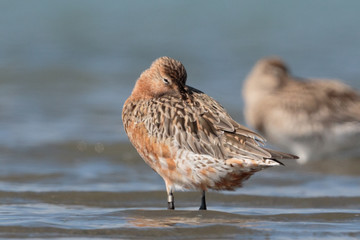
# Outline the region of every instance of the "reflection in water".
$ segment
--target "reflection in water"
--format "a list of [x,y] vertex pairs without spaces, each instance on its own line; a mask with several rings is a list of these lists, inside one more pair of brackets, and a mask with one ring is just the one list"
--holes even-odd
[[251,221],[253,223],[257,221],[255,219],[251,219],[247,216],[242,217],[234,214],[229,214],[222,212],[209,211],[209,210],[205,213],[202,211],[183,211],[179,210],[173,211],[168,210],[162,211],[141,211],[132,212],[128,218],[127,222],[130,226],[137,227],[153,228],[174,227],[191,227],[211,225],[232,225],[244,227],[254,227],[254,224],[247,224]]

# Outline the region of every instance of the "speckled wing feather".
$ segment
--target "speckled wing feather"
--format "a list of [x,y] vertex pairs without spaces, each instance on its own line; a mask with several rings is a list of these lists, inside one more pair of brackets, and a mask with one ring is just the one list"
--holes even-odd
[[[187,91],[189,95],[188,101],[178,97],[166,96],[146,101],[140,101],[133,107],[132,111],[136,116],[137,121],[144,123],[148,131],[149,135],[153,136],[162,141],[167,141],[174,146],[191,151],[197,154],[204,154],[209,155],[218,159],[226,159],[233,158],[263,160],[263,159],[274,158],[271,151],[260,147],[264,140],[261,136],[257,134],[237,123],[229,116],[221,105],[209,96],[193,88],[187,87]],[[292,158],[295,156],[289,155],[284,155],[273,152],[279,158]],[[143,113],[140,117],[139,113]]]
[[[285,88],[280,95],[283,101],[277,103],[280,104],[288,111],[294,112],[296,114],[304,114],[310,118],[315,119],[324,123],[354,121],[360,121],[360,95],[345,85],[337,81],[309,81],[311,82],[294,81]],[[305,99],[304,95],[307,96]]]

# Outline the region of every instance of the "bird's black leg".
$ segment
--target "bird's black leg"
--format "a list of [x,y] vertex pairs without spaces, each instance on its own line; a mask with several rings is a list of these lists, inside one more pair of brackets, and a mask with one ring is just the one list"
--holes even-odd
[[168,208],[169,210],[173,210],[175,209],[174,202],[174,197],[172,192],[171,190],[168,194]]
[[201,205],[199,209],[200,210],[206,210],[207,209],[206,204],[205,195],[205,191],[203,191],[202,194],[201,201]]

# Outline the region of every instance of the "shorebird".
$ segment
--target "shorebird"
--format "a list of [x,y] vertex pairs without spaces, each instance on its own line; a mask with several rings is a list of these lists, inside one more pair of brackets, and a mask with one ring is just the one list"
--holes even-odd
[[122,118],[125,130],[131,142],[145,162],[164,179],[168,197],[168,209],[175,209],[173,193],[175,189],[201,190],[202,194],[200,210],[206,210],[205,192],[210,189],[217,190],[233,190],[238,187],[254,173],[268,167],[282,164],[279,159],[288,158],[293,160],[296,156],[267,149],[262,147],[264,140],[261,136],[234,121],[220,104],[204,93],[196,89],[186,85],[187,73],[182,63],[169,57],[161,57],[153,62],[151,66],[140,75],[130,96],[123,105]]
[[311,159],[323,159],[344,150],[360,146],[360,95],[350,87],[337,80],[323,79],[300,79],[292,76],[286,64],[278,56],[260,59],[246,78],[243,89],[243,94],[245,101],[244,113],[247,124],[261,133],[273,144],[279,146],[282,150],[290,151],[299,156],[298,163],[304,163]]

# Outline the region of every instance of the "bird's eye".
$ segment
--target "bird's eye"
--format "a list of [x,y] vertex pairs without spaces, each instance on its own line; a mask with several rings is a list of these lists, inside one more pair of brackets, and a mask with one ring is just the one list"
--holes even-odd
[[168,79],[164,78],[163,77],[163,82],[167,85],[171,84],[170,83],[170,81]]

